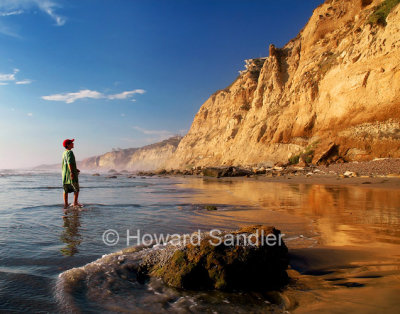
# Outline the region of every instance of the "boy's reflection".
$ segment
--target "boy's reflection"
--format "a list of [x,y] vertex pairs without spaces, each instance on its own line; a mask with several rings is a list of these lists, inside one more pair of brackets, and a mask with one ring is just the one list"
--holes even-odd
[[70,210],[72,211],[67,211],[63,217],[63,223],[64,230],[59,239],[67,245],[60,250],[63,255],[68,256],[72,256],[78,252],[78,247],[81,242],[81,236],[79,232],[79,227],[81,226],[80,221],[80,210]]

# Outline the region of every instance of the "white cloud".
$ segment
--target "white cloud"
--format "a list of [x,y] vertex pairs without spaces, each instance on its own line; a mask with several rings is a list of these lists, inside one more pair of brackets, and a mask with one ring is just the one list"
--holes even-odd
[[10,73],[6,74],[0,73],[0,81],[13,81],[15,80],[15,76],[19,71],[19,69],[15,69],[14,68],[13,73]]
[[11,82],[15,82],[15,84],[20,85],[24,85],[32,83],[32,80],[29,79],[17,80],[16,75],[19,71],[20,70],[15,68],[13,71],[13,73],[0,73],[0,85],[7,85]]
[[33,113],[27,113],[27,116],[32,117],[33,115]]
[[[58,0],[0,0],[0,17],[6,18],[11,16],[31,13],[38,9],[46,14],[55,21],[55,25],[60,26],[64,25],[66,21],[66,18],[58,14],[56,10],[61,7]],[[1,23],[0,28],[0,33],[9,36],[16,37],[20,37],[16,32],[5,25]]]
[[54,20],[55,20],[57,26],[61,26],[65,24],[66,20],[67,19],[55,13],[55,9],[60,6],[55,2],[50,0],[30,0],[34,2],[35,2],[40,9],[46,13]]
[[25,11],[21,10],[14,10],[16,11],[2,12],[1,11],[0,16],[6,16],[19,15],[23,13]]
[[143,94],[146,92],[142,89],[135,89],[137,90],[125,91],[123,92],[118,94],[108,95],[107,98],[111,100],[118,99],[125,99],[130,97],[134,95],[135,94]]
[[41,97],[42,99],[52,101],[62,101],[68,103],[72,103],[77,100],[86,98],[97,99],[102,99],[117,100],[126,99],[131,97],[135,94],[142,94],[146,92],[142,89],[138,89],[129,91],[125,91],[121,93],[117,94],[106,95],[100,92],[90,90],[86,90],[82,90],[78,92],[73,93],[69,93],[55,94]]
[[23,80],[14,82],[16,83],[14,84],[20,85],[24,85],[33,83],[32,82],[32,80],[26,79]]
[[52,101],[62,101],[68,103],[72,103],[79,99],[90,98],[95,99],[104,98],[103,94],[100,93],[96,91],[86,90],[81,90],[81,91],[73,93],[56,94],[47,96],[42,96],[42,99]]

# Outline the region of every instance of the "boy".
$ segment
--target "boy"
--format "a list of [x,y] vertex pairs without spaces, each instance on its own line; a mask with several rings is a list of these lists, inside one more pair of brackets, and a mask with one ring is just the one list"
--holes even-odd
[[80,171],[76,166],[75,156],[71,149],[74,148],[74,139],[70,140],[71,139],[66,139],[63,143],[64,148],[66,149],[63,154],[62,165],[62,176],[64,192],[63,197],[64,195],[64,209],[68,208],[70,204],[68,202],[68,193],[74,192],[74,198],[73,207],[83,207],[83,204],[78,203],[79,189],[78,175]]

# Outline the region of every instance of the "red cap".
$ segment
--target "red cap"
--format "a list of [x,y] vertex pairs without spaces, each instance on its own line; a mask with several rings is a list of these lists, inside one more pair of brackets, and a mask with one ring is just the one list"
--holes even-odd
[[68,145],[70,145],[73,141],[74,143],[74,139],[67,139],[63,141],[63,145],[66,149]]

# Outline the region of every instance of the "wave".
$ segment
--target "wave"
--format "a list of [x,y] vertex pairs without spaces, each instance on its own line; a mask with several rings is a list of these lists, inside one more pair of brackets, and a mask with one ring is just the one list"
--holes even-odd
[[157,278],[144,279],[139,276],[138,268],[142,260],[151,260],[168,261],[168,256],[172,256],[178,247],[170,250],[171,245],[140,246],[131,247],[105,256],[91,263],[62,272],[59,276],[56,283],[55,296],[62,312],[98,311],[103,312],[149,312],[160,313],[181,312],[185,313],[200,312],[230,312],[234,313],[263,312],[282,312],[282,304],[272,304],[268,297],[260,297],[260,294],[213,291],[204,291],[198,292],[171,288],[163,284],[162,280]]
[[48,288],[52,283],[52,279],[47,276],[37,275],[21,272],[21,269],[13,271],[5,271],[7,272],[0,271],[0,276],[7,284],[2,285],[0,301],[0,312],[17,313],[22,311],[27,312],[36,312],[40,308],[42,312],[52,312],[51,308],[54,308],[54,301],[46,297],[48,294]]
[[28,175],[26,176],[35,175],[46,174],[44,175],[53,174],[58,174],[61,172],[58,170],[36,170],[16,169],[0,169],[0,176],[21,176]]
[[132,289],[131,283],[137,281],[129,274],[129,279],[120,272],[116,266],[120,265],[124,258],[124,264],[129,265],[126,270],[130,267],[137,267],[142,259],[145,248],[136,247],[137,252],[131,252],[134,254],[123,255],[129,251],[125,250],[103,256],[102,258],[83,266],[70,269],[61,273],[58,278],[55,291],[55,297],[63,311],[71,312],[80,312],[80,308],[83,304],[78,300],[85,300],[86,305],[92,301],[96,300],[108,300],[112,294],[118,299],[117,291],[121,292],[121,290],[128,291]]

